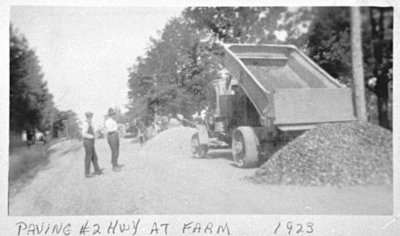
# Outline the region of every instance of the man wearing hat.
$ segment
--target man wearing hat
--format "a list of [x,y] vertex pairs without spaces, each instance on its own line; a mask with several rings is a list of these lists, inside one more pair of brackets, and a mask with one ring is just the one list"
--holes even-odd
[[123,165],[118,164],[119,148],[119,142],[118,125],[116,121],[116,114],[114,110],[115,109],[110,108],[108,111],[108,116],[105,122],[105,127],[107,131],[107,139],[110,146],[112,155],[111,158],[111,162],[113,171],[121,171],[121,169]]
[[[97,155],[95,149],[95,138],[94,131],[92,123],[93,113],[91,112],[85,112],[86,120],[83,124],[82,135],[84,139],[83,144],[84,144],[85,152],[85,175],[88,179],[89,178],[93,177],[95,175],[99,175],[103,174],[101,169],[99,168]],[[90,173],[90,167],[92,161],[94,167],[94,171],[95,169],[94,175]]]

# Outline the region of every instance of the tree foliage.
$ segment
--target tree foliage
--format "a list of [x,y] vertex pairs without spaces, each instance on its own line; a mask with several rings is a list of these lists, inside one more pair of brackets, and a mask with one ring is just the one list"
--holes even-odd
[[221,40],[226,43],[268,43],[278,41],[274,31],[278,30],[278,26],[277,21],[282,18],[282,13],[287,9],[284,7],[279,7],[275,8],[269,7],[197,7],[193,8],[187,8],[182,14],[192,22],[193,27],[200,29],[208,29]]
[[191,22],[191,26],[200,29],[204,29],[209,31],[223,43],[267,44],[276,43],[286,43],[296,44],[299,48],[304,48],[304,43],[306,39],[305,31],[306,32],[311,21],[311,8],[265,7],[196,7],[184,9],[183,16]]
[[74,111],[71,110],[59,111],[55,108],[55,112],[53,115],[53,133],[52,135],[57,138],[63,137],[74,138],[80,138],[81,136],[81,129],[79,125],[79,119],[77,115]]
[[26,38],[21,34],[10,24],[10,133],[20,134],[23,131],[29,129],[36,129],[43,132],[51,130],[56,138],[59,134],[68,135],[68,137],[79,137],[80,132],[79,127],[79,122],[75,113],[70,110],[64,111],[60,111],[56,108],[53,100],[53,96],[50,92],[45,81],[40,62],[34,50],[30,47]]
[[10,131],[20,132],[25,129],[32,128],[37,128],[40,130],[48,129],[51,125],[50,115],[54,108],[53,97],[47,88],[47,84],[43,79],[43,75],[38,57],[36,55],[34,50],[30,48],[25,37],[19,34],[11,24],[10,29]]
[[187,116],[204,104],[205,97],[204,92],[204,88],[208,82],[213,79],[218,78],[217,74],[221,67],[219,59],[213,52],[215,46],[209,34],[190,27],[190,24],[182,18],[174,18],[166,25],[159,40],[151,39],[151,44],[145,56],[137,58],[136,64],[129,68],[129,78],[128,85],[130,90],[128,95],[130,99],[130,112],[135,118],[144,114],[146,119],[151,121],[154,114],[182,113]]
[[307,46],[309,50],[309,56],[331,75],[335,78],[339,79],[342,82],[349,84],[351,76],[351,59],[350,28],[350,15],[349,8],[344,7],[332,8],[329,7],[325,8],[315,8],[311,11],[314,16],[308,35]]

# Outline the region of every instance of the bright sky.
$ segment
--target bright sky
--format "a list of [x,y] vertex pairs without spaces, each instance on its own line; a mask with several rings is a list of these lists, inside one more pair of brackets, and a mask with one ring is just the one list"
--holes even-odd
[[128,68],[134,64],[137,56],[144,55],[146,49],[150,44],[149,37],[159,37],[158,32],[162,30],[169,19],[180,14],[183,8],[120,7],[72,7],[23,6],[19,7],[11,7],[10,15],[11,21],[27,39],[31,48],[35,49],[40,61],[50,91],[53,95],[57,107],[62,110],[72,109],[83,119],[85,110],[95,112],[94,122],[99,125],[103,123],[103,115],[107,113],[108,108],[118,106],[122,108],[128,103],[127,94]]

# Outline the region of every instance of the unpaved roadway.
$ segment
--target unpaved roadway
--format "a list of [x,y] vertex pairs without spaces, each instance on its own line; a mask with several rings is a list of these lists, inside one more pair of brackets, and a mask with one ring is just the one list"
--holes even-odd
[[[95,140],[100,165],[104,170],[104,175],[89,179],[84,178],[84,151],[82,147],[74,151],[59,151],[52,155],[50,164],[9,200],[9,215],[96,215],[149,214],[343,214],[347,215],[362,214],[392,214],[392,191],[390,186],[344,187],[345,188],[328,187],[275,186],[255,184],[243,179],[253,174],[256,169],[238,169],[232,163],[232,157],[229,150],[211,150],[208,159],[198,159],[190,157],[190,135],[193,131],[186,128],[175,128],[176,134],[170,133],[161,134],[150,141],[143,147],[129,139],[121,139],[120,150],[120,162],[125,165],[122,172],[111,172],[110,149],[105,139]],[[59,148],[63,148],[61,143]]]

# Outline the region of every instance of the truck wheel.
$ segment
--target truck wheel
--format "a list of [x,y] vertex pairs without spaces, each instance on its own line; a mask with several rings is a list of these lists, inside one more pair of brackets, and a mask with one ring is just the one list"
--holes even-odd
[[202,144],[200,144],[198,133],[197,133],[193,135],[191,141],[192,152],[193,156],[200,158],[204,158],[206,155],[208,151],[208,145]]
[[232,142],[232,148],[233,158],[235,163],[238,167],[245,168],[255,167],[259,164],[257,145],[258,147],[258,139],[252,128],[248,127],[238,127],[235,131],[233,135]]

